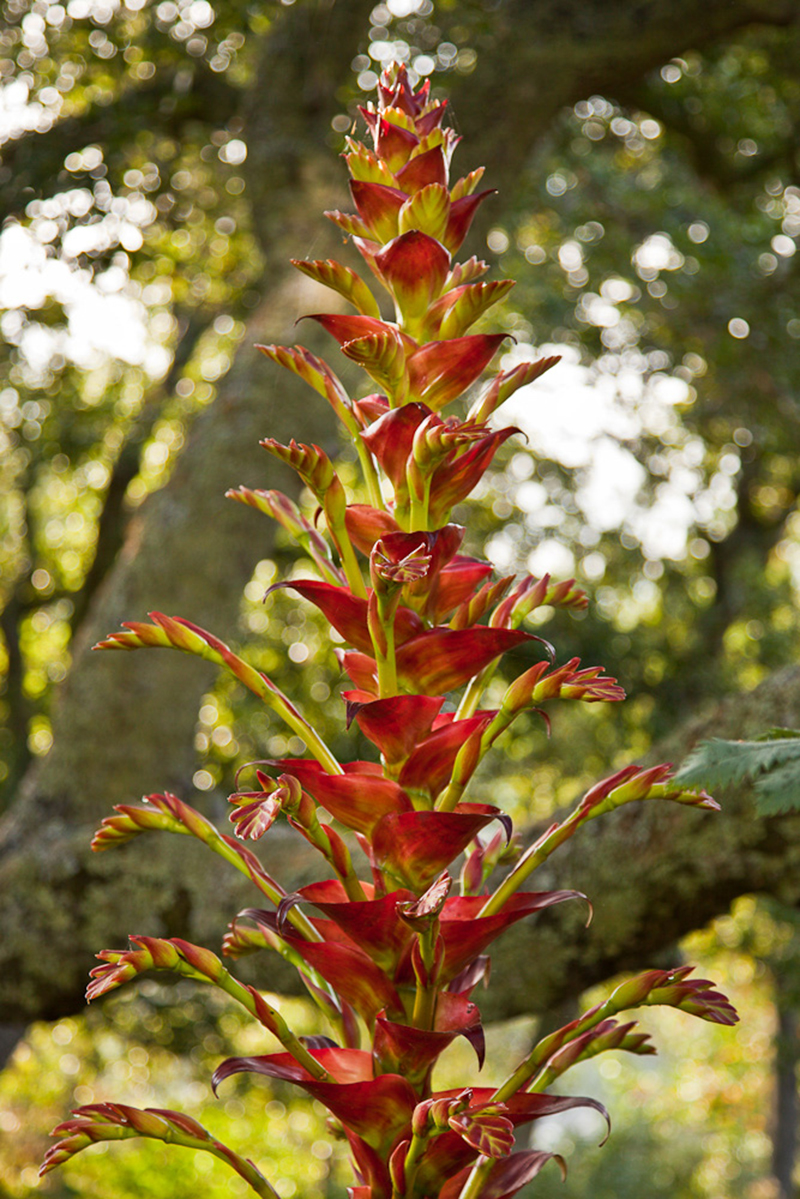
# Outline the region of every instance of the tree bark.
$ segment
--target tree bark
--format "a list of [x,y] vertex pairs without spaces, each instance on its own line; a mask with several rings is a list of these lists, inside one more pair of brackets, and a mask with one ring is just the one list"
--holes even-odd
[[[267,264],[263,302],[213,406],[197,420],[169,484],[143,507],[73,646],[74,665],[59,701],[53,751],[28,777],[0,833],[0,1018],[11,1022],[54,1017],[78,1009],[87,969],[96,949],[121,942],[120,912],[128,930],[217,942],[223,921],[247,899],[234,878],[227,889],[207,886],[205,850],[176,838],[157,838],[114,854],[88,855],[88,837],[113,804],[169,787],[184,794],[193,769],[193,739],[199,699],[213,676],[205,665],[176,654],[89,655],[91,642],[153,608],[188,617],[225,636],[235,627],[241,590],[257,560],[269,552],[271,530],[253,514],[220,498],[234,484],[286,486],[256,445],[260,436],[323,441],[331,437],[328,413],[308,388],[267,364],[251,347],[255,341],[293,342],[295,317],[331,303],[312,295],[308,280],[289,276],[283,263],[312,246],[314,257],[328,253],[320,209],[341,203],[335,180],[342,177],[325,142],[337,88],[345,77],[372,3],[296,4],[278,17],[264,44],[258,78],[247,105],[248,185]],[[493,1017],[548,1007],[571,990],[637,963],[716,913],[743,891],[794,892],[800,837],[798,819],[754,820],[743,793],[720,818],[687,812],[624,811],[565,852],[546,880],[591,891],[597,909],[593,929],[572,939],[559,918],[539,922],[535,944],[527,927],[510,936],[497,961],[512,963],[488,1010]],[[678,0],[648,7],[635,0],[609,6],[569,0],[515,1],[487,10],[465,3],[455,13],[477,49],[477,65],[469,78],[453,78],[453,108],[470,143],[463,171],[484,160],[491,184],[510,187],[558,110],[596,91],[614,96],[615,88],[688,49],[724,36],[752,21],[783,25],[799,18],[794,0]],[[723,707],[713,727],[722,737],[798,721],[800,673],[794,671]],[[276,838],[284,879],[303,866],[288,842]],[[284,985],[284,976],[270,972],[270,986]]]
[[797,1150],[798,1116],[798,1065],[800,1061],[800,1039],[795,995],[779,974],[775,974],[775,997],[778,1028],[775,1040],[774,1121],[772,1156],[772,1171],[777,1184],[780,1199],[794,1199],[796,1192],[793,1179]]
[[[293,489],[295,480],[258,447],[260,436],[318,442],[335,450],[334,421],[323,400],[297,379],[267,362],[253,345],[296,340],[295,322],[303,313],[331,307],[330,293],[291,268],[288,258],[312,244],[323,256],[333,252],[337,238],[320,210],[346,202],[338,165],[327,144],[335,92],[348,72],[357,37],[371,5],[362,2],[343,6],[310,5],[287,12],[264,45],[256,96],[248,114],[249,188],[267,265],[262,285],[263,302],[250,322],[243,345],[213,404],[195,423],[167,487],[150,498],[132,522],[118,562],[99,590],[73,645],[73,667],[61,693],[54,720],[54,749],[28,776],[0,834],[0,910],[3,929],[2,972],[10,1001],[28,1016],[55,1016],[74,1005],[89,958],[89,948],[120,937],[107,918],[113,909],[128,910],[132,925],[195,933],[198,927],[195,911],[203,906],[203,862],[188,881],[176,881],[175,846],[153,846],[145,859],[133,860],[114,902],[102,898],[120,863],[93,863],[86,836],[115,802],[136,800],[146,792],[169,789],[187,794],[194,767],[194,737],[199,701],[215,674],[201,662],[176,663],[174,654],[120,656],[89,653],[91,646],[126,619],[142,619],[150,609],[182,615],[225,636],[236,629],[242,590],[258,560],[271,553],[272,524],[241,505],[224,501],[225,489],[243,484]],[[305,340],[313,350],[318,334],[313,328]]]
[[[773,896],[790,906],[800,903],[800,815],[765,818],[756,814],[748,786],[722,796],[723,812],[715,814],[667,803],[633,804],[586,827],[534,875],[531,889],[576,889],[587,894],[595,913],[588,929],[584,905],[566,905],[513,928],[492,948],[494,985],[479,1001],[487,1021],[549,1011],[577,992],[618,973],[653,966],[683,935],[725,912],[738,895],[757,892]],[[7,859],[1,874],[12,931],[24,942],[24,918],[50,919],[50,926],[37,936],[29,954],[14,954],[10,936],[0,944],[0,1020],[18,1024],[33,1017],[54,1017],[80,1010],[87,969],[97,948],[122,944],[119,911],[125,912],[126,930],[155,935],[180,935],[216,946],[231,915],[254,902],[255,894],[237,873],[214,869],[214,888],[208,888],[209,861],[205,847],[189,839],[159,835],[89,859],[84,852],[87,829],[68,831],[63,826],[41,838],[38,856],[20,853]],[[710,737],[751,737],[767,727],[797,725],[800,714],[800,667],[777,673],[750,694],[732,696],[703,717],[685,722],[652,759],[681,761],[695,742]],[[313,878],[319,859],[290,831],[275,827],[258,849],[267,870],[285,884],[301,885]],[[273,956],[242,960],[236,972],[271,990],[298,991],[297,975],[279,959]],[[40,906],[13,901],[33,886]],[[42,872],[34,879],[32,863]]]

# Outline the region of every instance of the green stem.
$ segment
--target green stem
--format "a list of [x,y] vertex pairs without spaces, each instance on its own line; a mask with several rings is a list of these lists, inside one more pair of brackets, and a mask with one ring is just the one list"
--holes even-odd
[[[397,672],[394,622],[401,593],[399,587],[395,587],[387,594],[374,587],[368,610],[368,626],[377,667],[380,698],[397,695],[399,690]],[[374,579],[380,586],[380,580]]]
[[348,898],[352,902],[364,902],[368,899],[362,885],[355,873],[352,870],[345,874],[338,873]]
[[[310,966],[295,949],[288,945],[277,933],[272,933],[273,939],[267,946],[276,952],[295,968],[314,1002],[326,1018],[334,1024],[341,1024],[341,1012],[339,999],[332,987],[317,971],[314,967]],[[303,913],[299,913],[303,924],[308,924],[314,936],[305,939],[321,939]],[[291,920],[291,912],[287,918]]]
[[361,465],[371,507],[381,510],[385,510],[385,503],[381,492],[380,483],[372,456],[358,433],[353,439],[357,454]]
[[376,650],[376,661],[378,674],[379,694],[380,698],[398,695],[398,685],[395,650],[394,627],[393,623],[384,629],[386,648],[385,653],[381,653]]
[[417,1028],[425,1030],[432,1029],[435,1017],[437,993],[435,987],[429,987],[418,981],[412,1017],[412,1025]]
[[435,810],[446,812],[452,812],[461,800],[468,784],[467,782],[461,783],[455,782],[451,779],[447,786],[436,801]]
[[431,479],[431,475],[422,475],[415,463],[412,462],[413,471],[410,466],[407,473],[410,503],[410,508],[408,522],[408,532],[428,531],[430,520],[429,514]]
[[542,838],[525,852],[514,868],[486,903],[478,914],[478,918],[495,914],[501,911],[505,904],[535,869],[544,862],[556,848],[570,837],[578,826],[578,813],[576,812],[552,829]]
[[492,1168],[493,1159],[479,1158],[475,1164],[457,1199],[479,1199],[485,1183]]
[[449,783],[436,801],[436,809],[440,811],[453,811],[462,798],[479,764],[492,747],[498,736],[506,729],[513,719],[501,710],[484,731],[476,751],[470,738],[467,740],[457,754]]
[[546,1090],[560,1076],[561,1071],[550,1069],[543,1069],[536,1073],[532,1078],[526,1089],[530,1092],[541,1092]]
[[328,1073],[312,1056],[276,1009],[261,997],[261,1002],[268,1015],[266,1020],[259,1012],[258,1004],[250,991],[235,979],[224,967],[215,984],[243,1006],[257,1020],[272,1032],[292,1056],[314,1077],[321,1081],[330,1079]]
[[439,932],[438,920],[435,920],[428,928],[418,934],[418,945],[422,967],[422,971],[417,971],[417,986],[412,1017],[412,1026],[430,1031],[434,1026],[438,994],[437,981],[439,971],[436,967],[436,951]]
[[339,539],[339,547],[342,560],[342,564],[348,584],[353,594],[359,598],[366,599],[367,594],[366,587],[354,550],[348,536]]
[[296,825],[310,843],[322,854],[341,882],[349,899],[354,902],[366,901],[366,895],[353,867],[349,850],[341,839],[337,839],[333,830],[327,830],[320,824],[315,809],[310,819],[303,824],[296,818]]
[[306,745],[310,752],[329,774],[340,774],[344,773],[342,766],[320,736],[292,705],[288,705],[287,709],[280,712],[286,723]]
[[302,538],[298,536],[294,540],[313,562],[323,579],[334,586],[342,586],[341,572],[334,563],[313,550],[310,537]]
[[405,1184],[405,1196],[413,1195],[415,1180],[420,1160],[428,1145],[429,1138],[414,1134],[405,1157],[403,1169]]
[[347,498],[339,477],[334,475],[333,480],[324,492],[319,493],[329,532],[338,552],[348,585],[355,596],[365,599],[367,595],[365,583],[346,526]]
[[491,663],[470,680],[458,707],[454,720],[460,720],[465,719],[475,714],[482,696],[496,669],[496,663]]
[[[204,1149],[227,1165],[231,1167],[247,1182],[251,1189],[263,1199],[279,1199],[278,1193],[261,1173],[248,1160],[237,1157],[237,1162],[233,1162],[228,1154],[223,1149],[204,1145]],[[197,1149],[201,1146],[190,1146]]]
[[587,1013],[563,1039],[554,1045],[551,1038],[546,1038],[535,1046],[531,1052],[507,1079],[499,1087],[488,1102],[500,1104],[523,1089],[530,1089],[531,1080],[535,1078],[539,1087],[548,1085],[552,1081],[547,1070],[541,1070],[552,1052],[571,1042],[596,1026],[609,1016],[614,1015],[619,1009],[607,1001],[593,1012]]
[[[483,693],[487,688],[498,668],[499,658],[490,663],[477,675],[470,680],[457,710],[455,721],[474,715]],[[517,629],[522,623],[525,613],[521,612],[512,612],[510,620],[504,627],[511,629]]]

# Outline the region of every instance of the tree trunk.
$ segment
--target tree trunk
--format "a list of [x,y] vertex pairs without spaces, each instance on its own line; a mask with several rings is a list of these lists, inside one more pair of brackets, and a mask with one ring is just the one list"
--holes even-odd
[[800,1061],[800,1039],[795,989],[786,987],[780,975],[775,975],[775,997],[778,1028],[775,1043],[775,1118],[772,1161],[773,1174],[778,1184],[780,1199],[794,1199],[796,1192],[793,1179],[797,1148],[798,1118],[798,1065]]
[[[126,619],[142,619],[150,609],[182,615],[225,636],[236,629],[243,588],[258,560],[271,553],[272,522],[224,498],[225,489],[242,484],[293,489],[295,476],[268,457],[257,443],[261,436],[312,441],[335,448],[334,421],[323,399],[294,377],[271,365],[253,346],[258,343],[291,343],[296,339],[295,322],[303,313],[331,307],[330,293],[291,268],[289,258],[312,243],[323,256],[334,251],[337,237],[320,211],[346,202],[339,167],[327,144],[334,95],[348,71],[359,29],[371,6],[362,2],[325,11],[322,5],[289,10],[264,45],[257,88],[250,100],[248,186],[267,265],[261,288],[263,299],[214,404],[196,420],[168,485],[149,499],[132,522],[117,564],[100,588],[72,647],[74,663],[54,713],[54,749],[28,776],[0,834],[0,905],[6,992],[26,1015],[54,1016],[74,1005],[89,959],[89,949],[120,938],[119,922],[107,920],[113,911],[127,911],[132,926],[196,934],[205,922],[195,914],[204,904],[203,863],[178,883],[175,845],[153,845],[145,858],[127,860],[124,880],[113,881],[121,864],[89,856],[87,835],[114,803],[136,800],[149,791],[172,789],[186,795],[195,766],[194,739],[199,703],[215,672],[198,661],[176,662],[174,654],[139,655],[91,654],[90,647]],[[306,340],[313,350],[320,335],[313,327]],[[113,901],[103,898],[109,881],[117,893]]]

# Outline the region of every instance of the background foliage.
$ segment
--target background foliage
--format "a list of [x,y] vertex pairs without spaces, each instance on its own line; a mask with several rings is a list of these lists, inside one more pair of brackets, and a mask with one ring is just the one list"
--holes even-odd
[[[680,713],[730,690],[750,687],[796,656],[800,575],[797,445],[800,300],[796,248],[800,219],[797,155],[800,88],[797,29],[755,27],[686,53],[611,96],[589,95],[553,120],[513,195],[499,197],[478,251],[519,281],[503,316],[519,345],[558,346],[566,361],[514,416],[528,437],[508,444],[469,532],[504,571],[522,567],[576,575],[595,597],[586,617],[559,617],[562,646],[623,678],[631,698],[613,723],[592,708],[556,728],[559,744],[572,746],[570,770],[556,772],[541,726],[532,723],[508,748],[509,776],[485,784],[532,818],[542,818],[598,772],[643,753]],[[6,0],[0,37],[0,178],[9,214],[0,239],[0,628],[0,786],[9,805],[28,767],[50,749],[52,700],[70,665],[74,639],[145,498],[166,481],[197,415],[215,399],[273,264],[259,222],[242,113],[254,104],[259,45],[282,15],[280,4],[176,3]],[[779,1017],[795,1008],[790,915],[746,901],[701,944],[741,986],[742,1034],[720,1049],[704,1027],[654,1068],[601,1079],[622,1117],[602,1155],[584,1157],[562,1194],[716,1194],[771,1199],[772,1137],[770,1046]],[[33,1030],[2,1082],[8,1195],[27,1196],[44,1129],[71,1103],[100,1096],[105,1075],[128,1068],[133,1103],[168,1102],[199,1085],[180,1056],[181,1028],[165,1024],[162,991],[154,987],[90,1015]],[[478,70],[497,6],[470,3],[398,3],[373,8],[330,125],[328,153],[334,156],[380,60],[406,55],[442,89]],[[254,661],[299,696],[328,738],[337,667],[319,654],[322,641],[314,612],[280,593],[263,606],[263,590],[290,565],[281,541],[260,554],[242,603],[240,638]],[[292,754],[293,745],[259,722],[235,686],[222,681],[206,695],[198,714],[194,784],[216,804],[241,763],[255,756]],[[312,1153],[286,1157],[284,1194],[336,1191],[336,1168],[323,1154],[324,1131],[314,1107],[244,1086],[208,1120],[226,1138],[226,1122],[273,1120],[288,1149],[300,1137]],[[114,1154],[115,1193],[194,1194],[197,1183],[180,1159]],[[50,1194],[103,1194],[110,1155],[94,1154],[45,1184]],[[188,997],[183,1017],[207,1024],[206,1053],[243,1052],[230,1016]],[[525,114],[498,113],[510,132]],[[52,1079],[52,1095],[38,1090],[44,1067]],[[584,1130],[570,1127],[552,1135],[575,1140]],[[794,1072],[792,1037],[781,1051]]]

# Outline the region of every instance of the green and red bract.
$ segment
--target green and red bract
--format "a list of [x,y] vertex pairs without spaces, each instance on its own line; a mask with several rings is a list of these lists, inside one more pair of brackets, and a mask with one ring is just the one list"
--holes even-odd
[[[507,1159],[494,1162],[483,1183],[481,1193],[482,1199],[510,1199],[535,1178],[547,1162],[554,1161],[559,1165],[564,1179],[566,1175],[566,1167],[561,1155],[543,1151],[534,1150],[513,1154]],[[449,1179],[439,1191],[439,1199],[456,1199],[460,1195],[469,1175],[469,1167],[465,1167]]]
[[413,812],[413,806],[409,797],[398,783],[382,775],[376,763],[364,762],[352,762],[346,764],[344,773],[335,775],[328,773],[316,762],[306,759],[281,759],[270,763],[284,774],[295,778],[317,803],[348,828],[370,834],[379,820],[390,813]]
[[417,1101],[415,1092],[407,1080],[396,1074],[375,1075],[373,1053],[356,1049],[324,1048],[311,1051],[324,1076],[322,1080],[312,1074],[287,1053],[229,1059],[217,1068],[212,1078],[214,1088],[233,1074],[246,1071],[295,1083],[322,1102],[350,1130],[375,1149],[384,1151],[393,1146],[408,1124]]
[[[431,1140],[420,1160],[415,1179],[421,1195],[440,1195],[450,1180],[471,1164],[483,1160],[490,1170],[494,1160],[479,1153],[474,1144],[475,1130],[467,1125],[457,1131],[449,1121],[450,1128]],[[494,1100],[494,1094],[490,1088],[474,1088],[466,1112],[473,1120],[488,1108],[491,1116],[501,1115],[515,1128],[529,1124],[546,1117],[585,1107],[595,1111],[608,1120],[603,1104],[586,1097],[544,1095],[537,1093],[516,1095],[505,1103],[497,1104]],[[435,1098],[447,1098],[456,1093],[444,1092]]]
[[376,823],[371,841],[371,863],[383,874],[418,892],[427,888],[488,824],[495,820],[508,821],[508,817],[499,809],[490,805],[475,803],[463,803],[451,811],[417,811],[406,813],[389,813]]
[[[510,291],[511,281],[479,282],[487,267],[476,258],[453,261],[484,198],[478,169],[449,185],[450,160],[457,141],[427,83],[415,91],[406,68],[392,65],[380,78],[378,104],[362,110],[372,145],[347,140],[354,214],[327,214],[352,238],[373,283],[334,260],[295,261],[294,266],[350,304],[355,311],[312,315],[368,377],[362,394],[350,395],[330,365],[301,346],[261,346],[272,363],[301,377],[335,412],[360,468],[362,488],[349,492],[328,454],[318,446],[263,440],[267,453],[294,469],[319,510],[306,511],[278,491],[239,488],[230,497],[272,517],[318,570],[320,578],[294,578],[275,584],[320,611],[344,646],[337,651],[354,687],[342,693],[341,717],[375,748],[372,759],[340,762],[308,719],[274,683],[210,631],[158,612],[101,642],[102,649],[174,648],[215,662],[251,690],[307,749],[299,756],[254,762],[255,781],[231,796],[234,837],[223,834],[201,813],[170,792],[118,807],[97,833],[92,847],[100,851],[152,830],[192,835],[252,882],[258,898],[233,919],[222,949],[229,958],[274,951],[292,963],[330,1028],[326,1036],[300,1038],[259,988],[239,983],[212,951],[181,940],[135,935],[128,950],[102,950],[87,993],[92,1000],[146,971],[165,970],[215,986],[249,1013],[265,1038],[265,1053],[223,1061],[213,1076],[214,1086],[242,1072],[293,1083],[324,1104],[341,1126],[354,1160],[353,1199],[510,1199],[556,1156],[536,1149],[512,1154],[515,1128],[577,1107],[605,1111],[595,1100],[545,1093],[567,1068],[605,1051],[653,1052],[646,1036],[615,1017],[625,1009],[663,1003],[722,1025],[737,1019],[727,999],[687,968],[648,971],[619,985],[607,999],[538,1042],[499,1087],[436,1091],[436,1061],[457,1037],[467,1038],[482,1065],[485,1039],[473,989],[488,977],[488,947],[514,923],[583,896],[575,890],[524,890],[527,878],[588,821],[629,802],[653,799],[713,809],[712,798],[673,783],[669,766],[626,767],[593,786],[575,808],[521,851],[509,817],[496,805],[490,779],[478,798],[466,797],[480,766],[521,713],[566,701],[617,702],[625,696],[616,680],[574,658],[559,663],[552,646],[521,626],[540,608],[580,610],[588,601],[573,579],[493,577],[492,564],[464,552],[465,529],[450,520],[516,429],[488,424],[504,401],[556,364],[553,356],[489,372],[506,335],[471,326]],[[210,1151],[229,1163],[258,1195],[278,1199],[270,1181],[186,1116],[111,1103],[88,1105],[54,1131],[60,1139],[44,1161],[45,1172],[95,1141],[143,1135]],[[284,822],[319,854],[324,877],[293,892],[269,876],[243,840],[258,841]],[[477,384],[471,405],[443,413]],[[501,666],[513,676],[500,687],[494,677]]]

